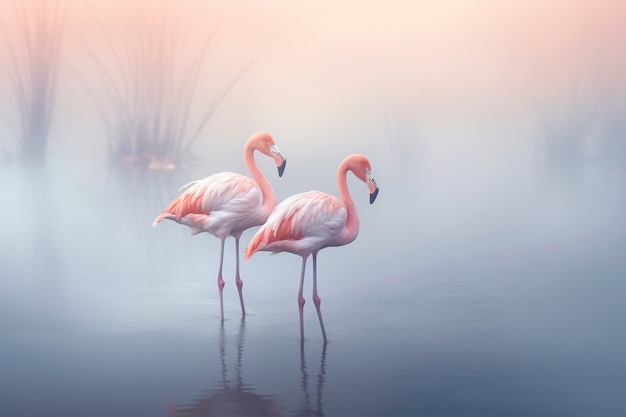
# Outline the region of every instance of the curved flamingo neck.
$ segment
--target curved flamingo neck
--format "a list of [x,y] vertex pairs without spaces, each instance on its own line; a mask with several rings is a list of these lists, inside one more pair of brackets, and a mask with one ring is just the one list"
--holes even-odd
[[347,181],[347,172],[352,170],[349,165],[349,161],[344,161],[339,167],[337,173],[337,181],[340,197],[347,211],[347,218],[343,233],[346,241],[345,243],[348,243],[355,239],[358,234],[359,228],[359,220],[357,215],[356,208],[348,188]]
[[247,143],[244,148],[244,159],[247,167],[250,173],[262,192],[263,200],[262,206],[270,211],[272,210],[277,203],[276,195],[271,185],[257,165],[254,156],[254,151],[257,149],[251,143]]

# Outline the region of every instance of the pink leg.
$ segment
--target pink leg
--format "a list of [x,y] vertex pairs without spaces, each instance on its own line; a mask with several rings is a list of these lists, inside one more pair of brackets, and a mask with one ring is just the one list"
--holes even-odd
[[245,309],[243,297],[242,292],[243,282],[240,277],[239,268],[239,241],[240,237],[236,235],[235,239],[236,251],[236,274],[235,272],[236,285],[238,290],[241,308],[243,317],[245,315]]
[[302,259],[302,267],[300,283],[298,295],[299,316],[300,322],[300,327],[301,343],[304,339],[303,313],[303,309],[305,302],[303,295],[303,288],[305,272],[305,269],[307,257],[303,256]]
[[224,318],[223,303],[223,290],[225,283],[222,277],[222,269],[223,265],[224,249],[225,239],[221,239],[221,243],[220,258],[218,275],[217,279],[217,283],[219,291],[221,319],[223,323]]
[[317,312],[323,337],[324,343],[326,343],[327,339],[324,325],[320,308],[321,300],[317,292],[317,278],[316,273],[317,253],[313,253],[313,301],[315,305]]

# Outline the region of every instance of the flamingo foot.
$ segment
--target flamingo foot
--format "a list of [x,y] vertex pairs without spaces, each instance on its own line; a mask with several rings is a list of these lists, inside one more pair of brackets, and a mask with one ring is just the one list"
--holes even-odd
[[239,276],[237,276],[236,279],[236,284],[238,291],[240,302],[242,314],[244,317],[246,313],[245,311],[245,307],[242,292],[243,282]]
[[321,311],[320,304],[321,306],[321,300],[320,298],[316,293],[313,297],[313,301],[315,305],[323,337],[324,343],[326,343],[327,339]]
[[303,308],[305,304],[306,300],[301,296],[299,296],[298,299],[299,312],[300,330],[301,342],[304,341],[304,334],[303,315]]
[[220,277],[219,276],[217,282],[218,286],[220,302],[220,311],[222,323],[224,320],[223,297],[223,289],[225,285],[225,281]]

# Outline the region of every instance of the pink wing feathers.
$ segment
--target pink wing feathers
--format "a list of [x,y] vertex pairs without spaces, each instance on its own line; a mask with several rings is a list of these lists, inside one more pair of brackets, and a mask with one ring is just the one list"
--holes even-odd
[[196,225],[203,230],[202,223],[206,223],[207,217],[213,213],[217,215],[225,211],[231,216],[245,216],[247,211],[262,204],[262,195],[255,182],[250,178],[234,173],[225,172],[209,176],[205,179],[192,182],[182,187],[184,191],[170,203],[154,221],[153,227],[164,219],[171,219],[189,226]]
[[277,205],[265,223],[253,237],[247,247],[245,253],[245,260],[249,259],[256,251],[265,250],[276,252],[286,251],[298,253],[304,253],[316,245],[329,245],[340,236],[347,219],[346,209],[336,197],[317,191],[311,191],[292,196]]

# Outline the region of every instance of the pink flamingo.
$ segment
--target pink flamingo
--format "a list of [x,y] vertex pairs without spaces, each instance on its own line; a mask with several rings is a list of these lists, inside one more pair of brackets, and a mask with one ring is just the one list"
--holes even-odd
[[169,219],[190,227],[192,236],[205,231],[221,239],[220,261],[217,282],[219,291],[221,319],[224,320],[223,305],[223,288],[225,283],[222,277],[222,271],[225,239],[229,236],[233,236],[235,240],[236,260],[235,280],[239,295],[242,313],[245,317],[245,309],[242,291],[243,282],[240,277],[239,268],[239,239],[246,229],[263,224],[277,203],[275,194],[270,184],[256,164],[254,157],[255,150],[274,159],[278,168],[279,177],[283,174],[286,164],[286,160],[279,150],[271,136],[263,131],[252,135],[247,141],[244,147],[244,155],[246,166],[254,179],[234,173],[226,172],[215,174],[201,180],[193,181],[180,188],[185,191],[174,199],[152,223],[153,228],[164,219]]
[[348,189],[346,176],[348,171],[352,171],[356,177],[367,184],[370,194],[370,204],[374,202],[379,190],[372,176],[370,163],[364,156],[355,154],[344,159],[339,166],[337,173],[337,181],[341,200],[333,196],[317,191],[311,191],[291,196],[276,206],[266,222],[252,238],[245,251],[244,260],[248,260],[256,251],[269,251],[274,253],[289,252],[303,257],[298,298],[301,340],[304,340],[303,319],[303,308],[305,301],[302,294],[307,257],[312,254],[313,264],[313,299],[317,312],[324,341],[327,340],[320,308],[321,299],[318,295],[316,270],[317,254],[323,248],[348,244],[358,236],[359,224],[355,206]]

